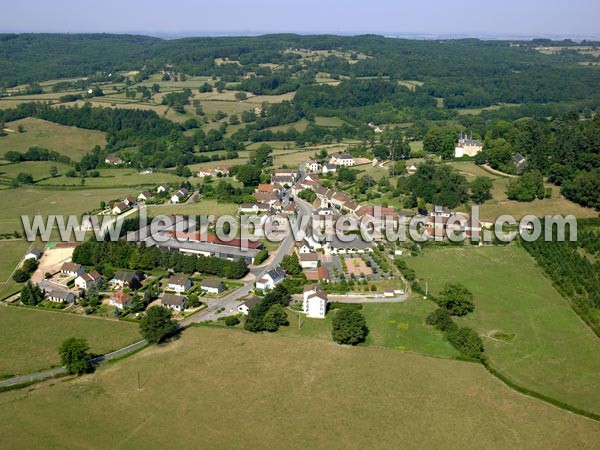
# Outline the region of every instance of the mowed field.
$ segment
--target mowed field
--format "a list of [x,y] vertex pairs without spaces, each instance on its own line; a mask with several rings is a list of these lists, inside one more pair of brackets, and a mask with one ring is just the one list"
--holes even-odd
[[21,215],[32,216],[39,213],[45,216],[49,214],[64,215],[75,214],[79,216],[85,212],[98,208],[101,200],[108,202],[115,199],[121,199],[125,196],[134,194],[130,189],[125,188],[109,189],[54,190],[29,187],[23,187],[4,191],[0,198],[0,210],[5,212],[0,219],[0,233],[8,233],[17,230],[22,232]]
[[593,217],[598,217],[598,213],[591,208],[586,208],[568,200],[561,195],[559,187],[548,183],[544,186],[552,189],[552,198],[527,202],[519,202],[507,199],[506,192],[510,178],[495,175],[487,171],[471,162],[452,162],[448,164],[463,174],[470,183],[476,176],[487,176],[493,180],[492,199],[479,206],[481,219],[494,220],[502,214],[510,214],[518,220],[526,215],[532,214],[539,217],[546,215],[567,215],[571,214],[578,218]]
[[20,289],[21,284],[17,283],[12,279],[11,275],[27,251],[30,246],[30,243],[24,240],[0,240],[0,255],[3,255],[0,259],[0,299],[8,296]]
[[[275,334],[256,335],[241,331],[206,328],[194,328],[184,332],[182,339],[164,346],[147,349],[115,364],[102,367],[94,374],[65,382],[55,381],[24,390],[6,392],[0,395],[0,441],[3,448],[61,447],[112,448],[315,448],[319,449],[476,448],[596,448],[600,435],[600,424],[514,392],[489,375],[481,365],[412,355],[384,349],[342,347],[330,342],[288,338]],[[138,390],[138,373],[142,386]]]
[[[6,128],[15,132],[10,132],[4,137],[0,138],[0,155],[4,155],[9,150],[24,152],[34,146],[46,148],[67,156],[76,161],[80,160],[83,155],[92,151],[95,145],[106,146],[105,134],[99,131],[87,130],[61,125],[35,118],[26,118],[6,124]],[[23,125],[25,133],[17,133],[18,125]]]
[[504,247],[476,247],[427,249],[423,255],[408,260],[409,266],[415,270],[422,283],[427,280],[432,293],[436,294],[449,282],[462,283],[474,293],[475,312],[456,322],[474,328],[484,339],[485,350],[493,365],[504,374],[523,386],[567,403],[600,414],[600,340],[575,314],[566,300],[556,291],[532,258],[520,247],[513,245]]
[[2,331],[3,349],[0,353],[0,376],[25,374],[60,365],[58,350],[62,342],[69,337],[79,337],[87,339],[92,352],[102,354],[141,340],[138,330],[138,325],[133,323],[83,317],[65,313],[36,310],[6,306],[0,306],[0,327]]

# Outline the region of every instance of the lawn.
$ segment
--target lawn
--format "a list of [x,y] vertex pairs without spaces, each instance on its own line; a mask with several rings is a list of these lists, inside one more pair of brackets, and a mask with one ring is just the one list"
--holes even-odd
[[[35,181],[43,180],[43,184],[55,182],[57,183],[65,183],[70,182],[79,186],[80,184],[80,178],[68,178],[64,177],[65,173],[73,168],[71,166],[52,161],[29,161],[10,164],[0,165],[0,176],[15,179],[19,173],[30,173]],[[56,167],[60,176],[54,179],[51,179],[49,171],[52,166]]]
[[128,195],[138,194],[126,188],[114,189],[94,189],[60,190],[42,189],[31,187],[23,187],[4,191],[6,193],[0,196],[0,210],[8,212],[0,218],[0,233],[8,233],[17,230],[22,232],[21,215],[30,215],[41,214],[45,216],[49,214],[64,215],[75,214],[79,215],[85,212],[99,207],[100,201],[107,201],[121,199]]
[[[35,118],[26,118],[5,124],[7,128],[15,131],[0,139],[0,155],[10,150],[24,152],[34,146],[46,148],[67,156],[76,161],[80,160],[83,155],[92,151],[95,145],[105,146],[106,142],[104,132],[83,129],[61,125]],[[24,126],[25,132],[21,133],[16,132],[19,124]]]
[[190,215],[211,214],[216,216],[227,215],[236,215],[238,205],[231,203],[219,203],[215,200],[199,200],[201,201],[186,204],[174,205],[152,205],[148,207],[148,213],[151,217],[159,214],[170,215],[175,214]]
[[[382,349],[340,347],[334,343],[203,327],[190,329],[177,341],[164,346],[147,349],[115,364],[100,368],[97,373],[69,381],[37,386],[27,391],[12,391],[0,395],[0,435],[5,448],[61,447],[120,448],[338,448],[342,449],[391,448],[594,448],[600,438],[600,424],[515,393],[492,377],[480,365],[425,357]],[[225,427],[224,418],[233,418],[234,426]]]
[[92,352],[102,354],[125,346],[141,339],[137,325],[127,322],[89,318],[63,313],[4,306],[0,308],[0,327],[4,343],[3,350],[0,354],[0,376],[12,374],[24,374],[48,368],[60,364],[58,350],[63,340],[70,337],[79,337],[87,339]]
[[0,254],[3,256],[0,259],[0,299],[1,299],[19,290],[21,285],[13,281],[11,277],[12,273],[27,251],[30,246],[30,243],[24,240],[0,240]]
[[548,214],[553,215],[557,214],[564,215],[571,214],[579,218],[592,217],[598,217],[598,213],[590,208],[585,208],[564,198],[560,193],[560,188],[546,182],[545,187],[552,189],[552,198],[527,202],[519,202],[507,199],[506,192],[510,179],[489,173],[472,162],[452,162],[448,164],[456,169],[466,177],[467,181],[471,181],[477,176],[486,176],[493,180],[492,199],[479,206],[481,219],[494,220],[502,214],[510,214],[518,220],[525,215],[532,214],[540,217]]
[[473,327],[483,337],[486,351],[493,365],[505,374],[523,386],[575,406],[600,413],[600,341],[572,310],[566,299],[562,298],[525,250],[517,245],[502,247],[478,247],[426,249],[424,255],[409,259],[408,263],[422,280],[427,280],[432,293],[438,293],[447,282],[460,282],[473,292],[476,309],[472,314],[457,322]]

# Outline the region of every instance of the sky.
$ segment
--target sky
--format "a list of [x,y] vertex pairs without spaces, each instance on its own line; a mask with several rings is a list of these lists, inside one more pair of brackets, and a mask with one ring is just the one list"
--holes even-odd
[[417,34],[421,37],[433,37],[446,35],[516,37],[520,36],[585,37],[600,37],[600,0],[571,0],[567,2],[552,0],[505,0],[501,1],[471,0],[298,0],[291,2],[272,0],[220,0],[204,1],[182,0],[112,0],[92,1],[88,0],[16,1],[0,0],[0,32],[104,32],[137,33],[167,36],[228,34],[237,35],[279,32],[352,34],[373,33],[387,35]]

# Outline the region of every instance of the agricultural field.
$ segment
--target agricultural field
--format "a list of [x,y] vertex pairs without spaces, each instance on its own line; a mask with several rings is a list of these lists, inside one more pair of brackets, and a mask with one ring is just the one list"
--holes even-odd
[[461,283],[474,293],[475,311],[457,322],[474,328],[484,339],[485,351],[494,367],[524,387],[528,388],[577,407],[600,414],[600,340],[579,318],[567,302],[553,287],[551,282],[524,249],[516,245],[500,247],[428,248],[423,255],[409,259],[407,264],[415,270],[423,285],[426,280],[432,293],[437,295],[447,282]]
[[[139,190],[145,187],[156,188],[159,184],[168,183],[172,185],[178,185],[185,179],[178,176],[172,172],[156,172],[149,174],[142,174],[136,169],[124,168],[126,169],[114,169],[99,169],[100,177],[86,177],[85,187],[92,188],[125,187]],[[63,176],[45,179],[40,185],[49,186],[80,186],[80,177],[70,178]],[[59,174],[64,174],[66,170],[59,169]],[[46,162],[48,167],[54,164]],[[140,193],[135,191],[135,196]],[[22,171],[29,172],[27,169]],[[2,170],[2,166],[0,166],[0,171]],[[48,172],[46,171],[46,177]]]
[[58,354],[58,350],[63,340],[73,336],[87,339],[93,353],[101,354],[124,347],[141,339],[138,330],[138,326],[133,323],[82,317],[64,313],[30,309],[31,308],[2,306],[0,310],[0,325],[3,335],[3,341],[11,345],[3,345],[3,350],[0,356],[0,376],[26,374],[59,365],[60,361]]
[[30,246],[30,243],[24,240],[0,240],[0,254],[3,256],[0,259],[0,300],[18,290],[21,285],[12,280],[11,275],[27,251]]
[[479,206],[481,219],[494,220],[502,214],[510,214],[518,220],[525,215],[532,214],[540,217],[548,214],[573,215],[579,218],[598,217],[598,213],[591,208],[586,208],[568,200],[560,194],[560,187],[545,182],[545,188],[552,188],[552,198],[527,202],[519,202],[507,199],[506,192],[510,178],[493,174],[487,171],[471,162],[450,162],[449,165],[455,168],[466,177],[467,181],[471,181],[477,176],[487,176],[493,180],[492,199]]
[[[44,184],[48,183],[57,182],[61,179],[63,183],[70,181],[75,185],[80,186],[80,177],[70,179],[63,176],[68,171],[74,169],[69,165],[60,163],[53,161],[27,161],[22,162],[0,165],[0,176],[4,181],[7,178],[15,179],[19,173],[27,173],[31,174],[35,182],[42,180]],[[50,167],[56,167],[60,176],[52,180],[50,173]]]
[[[101,367],[96,373],[66,382],[53,381],[22,391],[7,392],[0,396],[0,433],[5,447],[76,447],[84,445],[101,448],[133,447],[158,448],[172,447],[227,448],[399,448],[447,447],[449,441],[454,448],[594,448],[600,437],[600,427],[598,423],[513,392],[488,374],[483,367],[469,363],[432,358],[375,348],[349,348],[318,340],[302,340],[267,334],[255,335],[244,332],[203,327],[186,330],[181,339],[166,345],[147,349],[115,364]],[[236,417],[235,425],[226,429],[214,421],[220,417]],[[336,423],[335,428],[322,426],[323,421]],[[194,429],[193,433],[164,431]],[[240,393],[242,384],[250,387]]]
[[[80,160],[83,155],[90,152],[97,145],[104,147],[106,143],[104,132],[83,129],[61,125],[35,118],[25,118],[7,124],[7,128],[14,132],[8,132],[7,136],[0,138],[0,155],[4,155],[9,150],[24,152],[34,146],[46,148],[70,157],[74,161]],[[23,125],[25,132],[19,134],[17,130],[19,125]]]

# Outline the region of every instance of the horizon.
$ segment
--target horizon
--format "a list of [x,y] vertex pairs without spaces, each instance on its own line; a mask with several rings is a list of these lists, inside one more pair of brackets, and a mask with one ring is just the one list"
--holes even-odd
[[416,39],[433,39],[457,36],[494,39],[509,38],[597,39],[600,35],[597,25],[600,20],[600,5],[586,0],[573,0],[567,10],[560,5],[549,5],[539,0],[508,0],[502,4],[482,4],[473,0],[459,0],[451,4],[439,0],[435,0],[426,8],[408,7],[392,0],[378,0],[366,4],[352,0],[347,2],[307,0],[301,7],[289,8],[273,0],[260,0],[251,4],[235,0],[226,0],[217,4],[199,3],[189,0],[179,1],[177,10],[165,9],[163,4],[155,0],[128,2],[125,7],[115,0],[106,0],[100,9],[93,1],[60,0],[50,3],[34,0],[13,4],[0,18],[0,33],[69,33],[141,34],[165,38],[213,36],[243,36],[281,33],[351,35],[374,34],[392,37],[412,37]]

